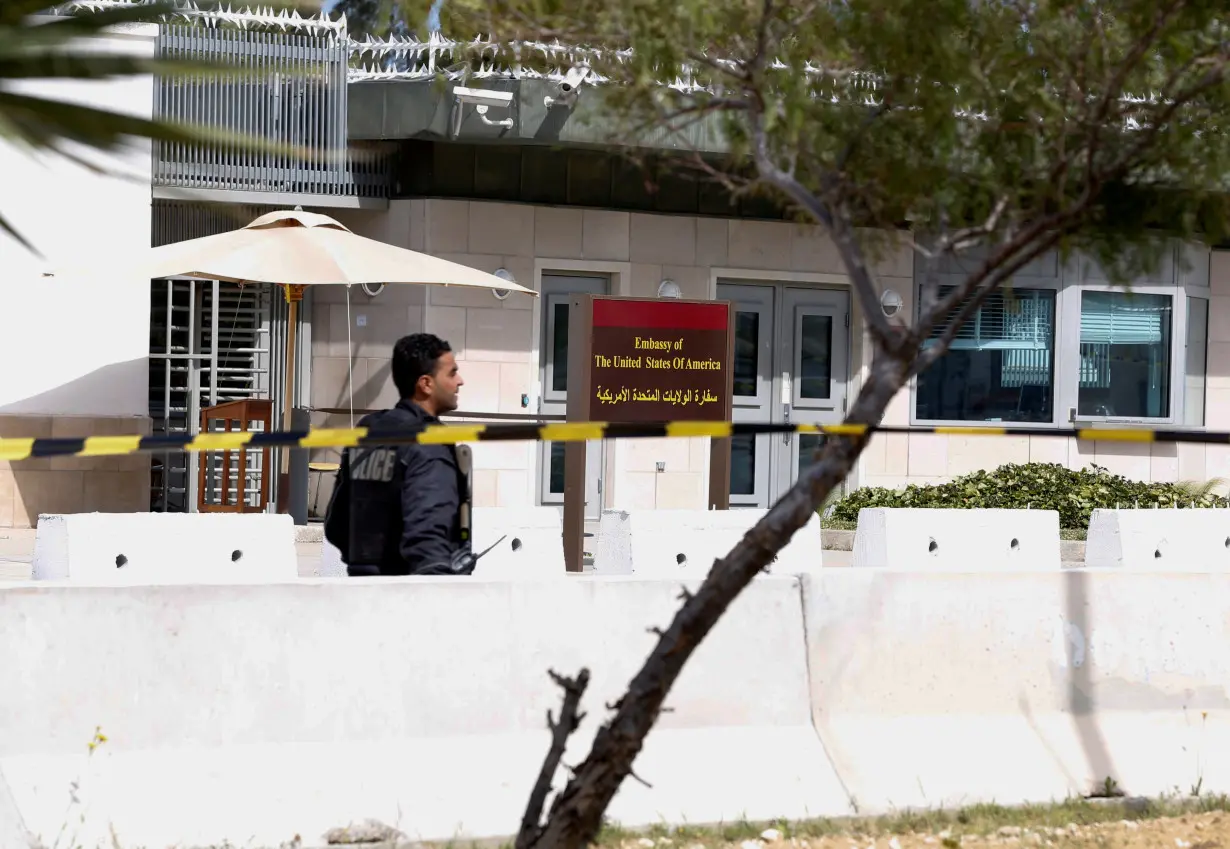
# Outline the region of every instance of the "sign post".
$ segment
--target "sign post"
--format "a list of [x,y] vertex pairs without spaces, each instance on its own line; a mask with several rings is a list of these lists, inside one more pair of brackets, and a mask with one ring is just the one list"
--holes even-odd
[[[730,302],[642,299],[574,294],[570,301],[567,420],[613,423],[653,423],[673,421],[728,421],[732,420],[734,315]],[[569,572],[582,572],[584,543],[586,442],[570,442],[565,445],[564,544],[566,565]],[[730,438],[711,441],[709,509],[729,508]]]

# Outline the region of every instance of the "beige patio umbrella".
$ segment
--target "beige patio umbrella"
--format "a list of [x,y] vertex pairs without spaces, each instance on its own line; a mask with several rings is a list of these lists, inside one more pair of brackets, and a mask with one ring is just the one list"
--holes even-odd
[[441,285],[511,291],[536,296],[536,291],[479,270],[355,234],[332,217],[296,209],[265,214],[238,230],[161,246],[138,258],[120,260],[120,265],[136,279],[191,277],[240,283],[267,283],[284,288],[289,307],[286,360],[287,364],[284,427],[289,427],[294,385],[297,314],[304,287],[319,285],[387,284]]

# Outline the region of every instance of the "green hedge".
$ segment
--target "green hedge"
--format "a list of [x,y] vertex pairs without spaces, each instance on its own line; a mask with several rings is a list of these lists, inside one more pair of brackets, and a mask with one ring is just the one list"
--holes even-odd
[[968,509],[973,508],[1027,508],[1059,511],[1061,529],[1086,529],[1092,509],[1123,507],[1228,507],[1227,498],[1211,493],[1221,480],[1198,484],[1186,483],[1148,483],[1130,480],[1095,465],[1082,470],[1072,470],[1056,464],[1031,463],[1003,465],[992,471],[980,470],[939,485],[912,485],[900,490],[872,487],[861,488],[834,502],[828,516],[842,522],[857,522],[859,509],[875,507]]

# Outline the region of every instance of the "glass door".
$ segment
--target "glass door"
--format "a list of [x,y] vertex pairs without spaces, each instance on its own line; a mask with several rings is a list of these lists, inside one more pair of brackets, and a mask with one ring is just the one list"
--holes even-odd
[[[782,300],[782,326],[786,331],[779,335],[782,388],[782,421],[795,424],[837,424],[843,420],[847,405],[849,295],[846,291],[797,288],[784,288]],[[818,434],[787,434],[778,442],[779,460],[776,498],[786,491],[813,461],[824,437]]]
[[[735,310],[735,329],[733,421],[756,423],[836,424],[845,416],[848,375],[849,297],[845,290],[811,288],[775,283],[719,282],[716,298],[733,302]],[[786,434],[737,437],[732,440],[730,507],[768,507],[790,487],[813,460],[823,436]]]
[[[540,338],[542,391],[540,396],[539,413],[546,415],[566,415],[568,377],[569,323],[569,301],[572,294],[583,293],[600,295],[608,292],[608,279],[599,277],[543,274],[541,300],[543,305],[542,330]],[[541,504],[562,506],[564,495],[564,465],[565,443],[539,443],[539,466],[540,470],[539,491]],[[600,520],[603,461],[603,443],[589,445],[586,470],[586,522]]]
[[[735,338],[733,372],[733,422],[768,423],[773,422],[774,351],[775,286],[718,283],[717,299],[733,301],[735,311]],[[770,497],[770,468],[773,437],[765,436],[737,436],[732,439],[730,503],[732,507],[768,507]]]

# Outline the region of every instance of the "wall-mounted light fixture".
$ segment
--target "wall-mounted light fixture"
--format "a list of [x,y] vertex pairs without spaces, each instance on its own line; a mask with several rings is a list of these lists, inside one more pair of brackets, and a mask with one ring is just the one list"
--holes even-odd
[[681,289],[675,281],[669,279],[665,279],[661,281],[657,291],[658,298],[665,299],[677,299],[681,298]]
[[[500,279],[515,283],[516,282],[514,276],[504,268],[500,267],[493,274]],[[510,294],[512,290],[504,289],[492,289],[491,292],[496,299],[502,301],[506,299]]]
[[900,311],[903,305],[903,300],[899,293],[892,289],[886,289],[881,293],[880,301],[883,313],[887,317],[892,317]]

